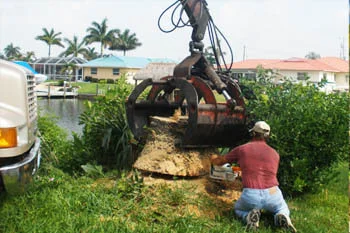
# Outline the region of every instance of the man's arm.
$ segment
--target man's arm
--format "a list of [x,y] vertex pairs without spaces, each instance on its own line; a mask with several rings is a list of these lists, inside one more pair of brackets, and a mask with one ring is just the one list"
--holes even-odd
[[229,162],[227,160],[226,157],[227,156],[219,156],[215,154],[213,155],[211,155],[210,160],[213,165],[222,165]]

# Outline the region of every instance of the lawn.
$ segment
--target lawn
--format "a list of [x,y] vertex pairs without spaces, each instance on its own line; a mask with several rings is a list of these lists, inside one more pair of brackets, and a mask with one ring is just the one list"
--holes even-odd
[[[98,83],[86,82],[70,82],[70,85],[73,87],[77,87],[78,89],[78,93],[81,94],[92,94],[96,95],[96,94],[100,95],[104,95],[107,91],[109,89],[113,88],[114,85],[117,85],[115,84],[109,84],[102,82]],[[50,85],[57,86],[63,85],[62,80],[61,82],[55,81],[49,81],[45,83]]]
[[[194,182],[188,180],[175,186],[167,183],[161,183],[145,184],[135,172],[131,177],[123,176],[117,179],[112,173],[99,178],[75,177],[67,174],[43,161],[42,167],[31,190],[22,196],[11,196],[1,193],[0,210],[0,232],[14,232],[18,233],[41,232],[158,232],[196,232],[244,232],[244,225],[236,219],[229,205],[223,203],[215,197],[204,192],[197,192]],[[290,207],[294,224],[299,232],[313,233],[330,232],[348,232],[348,164],[343,163],[336,169],[339,173],[329,185],[315,194],[307,194],[287,201]],[[259,231],[267,233],[281,231],[272,225],[272,216],[263,213]]]

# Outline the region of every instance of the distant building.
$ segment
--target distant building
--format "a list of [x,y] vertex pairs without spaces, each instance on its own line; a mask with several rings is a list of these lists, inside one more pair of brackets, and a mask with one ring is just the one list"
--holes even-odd
[[250,59],[243,61],[232,63],[231,72],[237,77],[256,78],[257,71],[257,67],[261,66],[265,69],[271,69],[276,76],[274,81],[279,82],[285,77],[289,78],[295,81],[303,82],[307,77],[311,78],[307,81],[317,83],[323,80],[327,80],[327,83],[323,90],[327,92],[336,91],[349,91],[349,65],[348,61],[335,57],[323,57],[325,58],[315,59],[292,58],[283,60],[279,59]]
[[[30,63],[34,70],[39,73],[47,76],[49,80],[64,79],[81,80],[82,78],[82,71],[79,67],[79,65],[87,62],[88,61],[84,59],[79,57],[42,57]],[[75,66],[75,67],[72,71],[68,72],[69,71],[65,68],[69,65],[71,66]]]
[[150,78],[157,81],[164,77],[173,75],[173,73],[174,69],[177,64],[177,63],[171,61],[167,62],[157,61],[152,61],[145,67],[138,72],[136,74],[134,78],[136,84],[141,81]]
[[111,79],[116,80],[124,74],[126,77],[128,82],[133,84],[135,83],[134,79],[136,75],[140,70],[144,68],[149,64],[153,62],[159,63],[166,62],[164,63],[174,62],[169,59],[156,59],[140,57],[135,57],[119,56],[109,55],[111,56],[106,56],[92,60],[79,66],[83,69],[83,76],[85,80],[93,78],[94,79],[103,80],[101,79],[107,80]]

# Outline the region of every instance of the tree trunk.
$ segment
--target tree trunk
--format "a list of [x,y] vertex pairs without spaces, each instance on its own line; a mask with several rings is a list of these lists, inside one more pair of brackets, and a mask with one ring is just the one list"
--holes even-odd
[[210,155],[218,151],[214,148],[204,148],[188,149],[176,147],[175,143],[180,140],[186,129],[187,126],[182,119],[157,117],[153,117],[146,137],[145,145],[139,157],[134,164],[134,168],[145,172],[176,176],[185,176],[196,177],[206,175],[208,174],[210,167],[210,161],[209,159]]

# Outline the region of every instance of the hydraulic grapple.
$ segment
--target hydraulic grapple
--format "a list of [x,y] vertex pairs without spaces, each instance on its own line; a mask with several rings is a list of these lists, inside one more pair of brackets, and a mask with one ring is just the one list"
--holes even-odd
[[[192,39],[190,43],[190,55],[176,66],[172,76],[163,77],[161,80],[156,81],[151,79],[147,79],[137,85],[129,97],[126,104],[128,123],[136,139],[141,138],[145,131],[145,126],[149,125],[151,116],[157,116],[168,117],[173,116],[176,110],[180,110],[184,118],[187,119],[187,127],[180,146],[187,147],[228,146],[233,146],[248,135],[246,124],[246,118],[244,100],[239,86],[237,80],[230,77],[229,73],[221,71],[216,71],[204,56],[203,51],[204,44],[202,42],[208,23],[211,19],[205,0],[181,0],[180,2],[188,16],[190,24],[193,28]],[[219,102],[220,96],[224,96],[223,101]],[[145,98],[140,98],[145,96],[144,92],[148,96]]]

